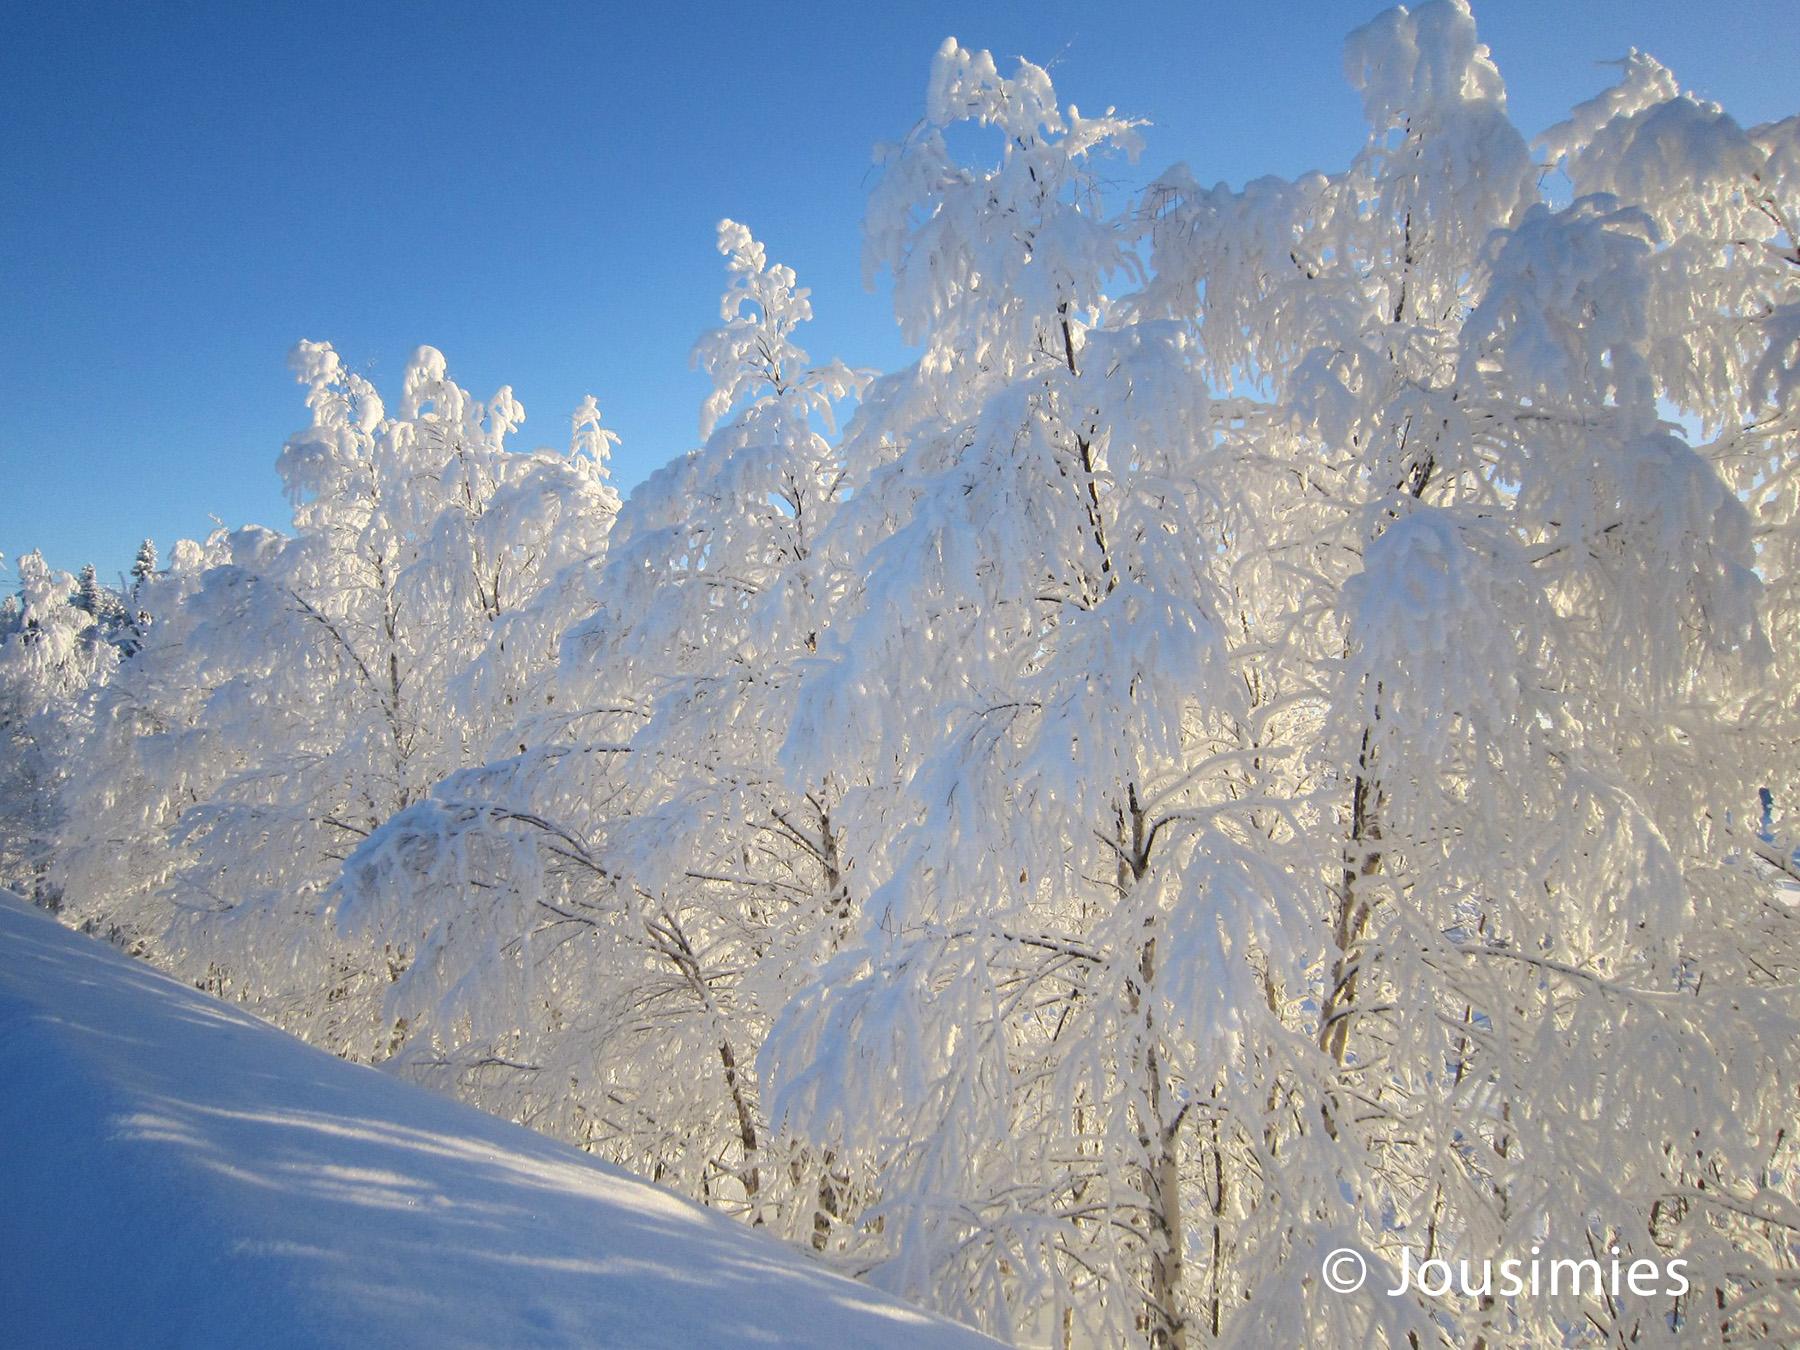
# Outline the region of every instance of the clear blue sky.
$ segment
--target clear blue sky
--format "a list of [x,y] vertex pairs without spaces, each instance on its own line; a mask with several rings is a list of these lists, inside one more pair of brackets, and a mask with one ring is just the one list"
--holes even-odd
[[[919,116],[929,60],[943,36],[1048,65],[1065,99],[1151,118],[1147,154],[1127,187],[1182,159],[1210,182],[1342,166],[1360,141],[1359,111],[1339,72],[1343,34],[1386,6],[1373,0],[1297,3],[925,3],[780,5],[407,3],[10,3],[0,18],[0,542],[10,564],[34,544],[66,569],[93,559],[107,576],[127,566],[139,539],[203,535],[211,521],[286,523],[272,461],[306,414],[283,360],[297,338],[327,339],[391,396],[411,348],[426,341],[445,350],[453,376],[483,397],[510,382],[530,413],[518,443],[564,445],[569,411],[590,390],[623,438],[616,474],[625,488],[694,441],[701,380],[686,368],[693,337],[714,322],[723,273],[711,239],[718,217],[740,218],[815,291],[810,351],[886,368],[905,359],[882,296],[861,289],[859,228],[873,142],[900,138]],[[1477,18],[1509,84],[1514,118],[1532,134],[1611,81],[1597,62],[1643,47],[1747,124],[1800,112],[1800,29],[1791,0],[1477,0]]]

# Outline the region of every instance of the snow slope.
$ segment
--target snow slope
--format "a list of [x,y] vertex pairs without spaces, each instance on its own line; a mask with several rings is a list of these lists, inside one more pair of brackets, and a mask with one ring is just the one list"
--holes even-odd
[[317,1051],[0,894],[0,1345],[39,1346],[974,1346],[994,1343],[815,1266],[804,1255],[530,1131]]

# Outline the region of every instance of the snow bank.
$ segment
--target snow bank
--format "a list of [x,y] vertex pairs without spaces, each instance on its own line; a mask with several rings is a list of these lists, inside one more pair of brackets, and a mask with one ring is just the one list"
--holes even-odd
[[256,1346],[973,1346],[993,1343],[814,1266],[801,1254],[532,1132],[318,1051],[0,895],[0,1294],[0,1342],[17,1345]]

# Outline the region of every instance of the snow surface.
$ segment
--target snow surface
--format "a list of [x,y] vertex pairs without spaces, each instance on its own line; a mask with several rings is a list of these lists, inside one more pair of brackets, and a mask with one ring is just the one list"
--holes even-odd
[[0,893],[0,1344],[177,1346],[975,1346],[995,1343],[814,1265],[804,1255],[529,1130],[322,1053]]

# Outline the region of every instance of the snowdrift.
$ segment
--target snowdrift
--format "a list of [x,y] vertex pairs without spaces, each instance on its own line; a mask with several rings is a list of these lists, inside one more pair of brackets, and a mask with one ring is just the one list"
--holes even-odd
[[812,1265],[804,1255],[530,1131],[316,1050],[0,894],[0,1289],[0,1344],[71,1346],[981,1346],[995,1343]]

